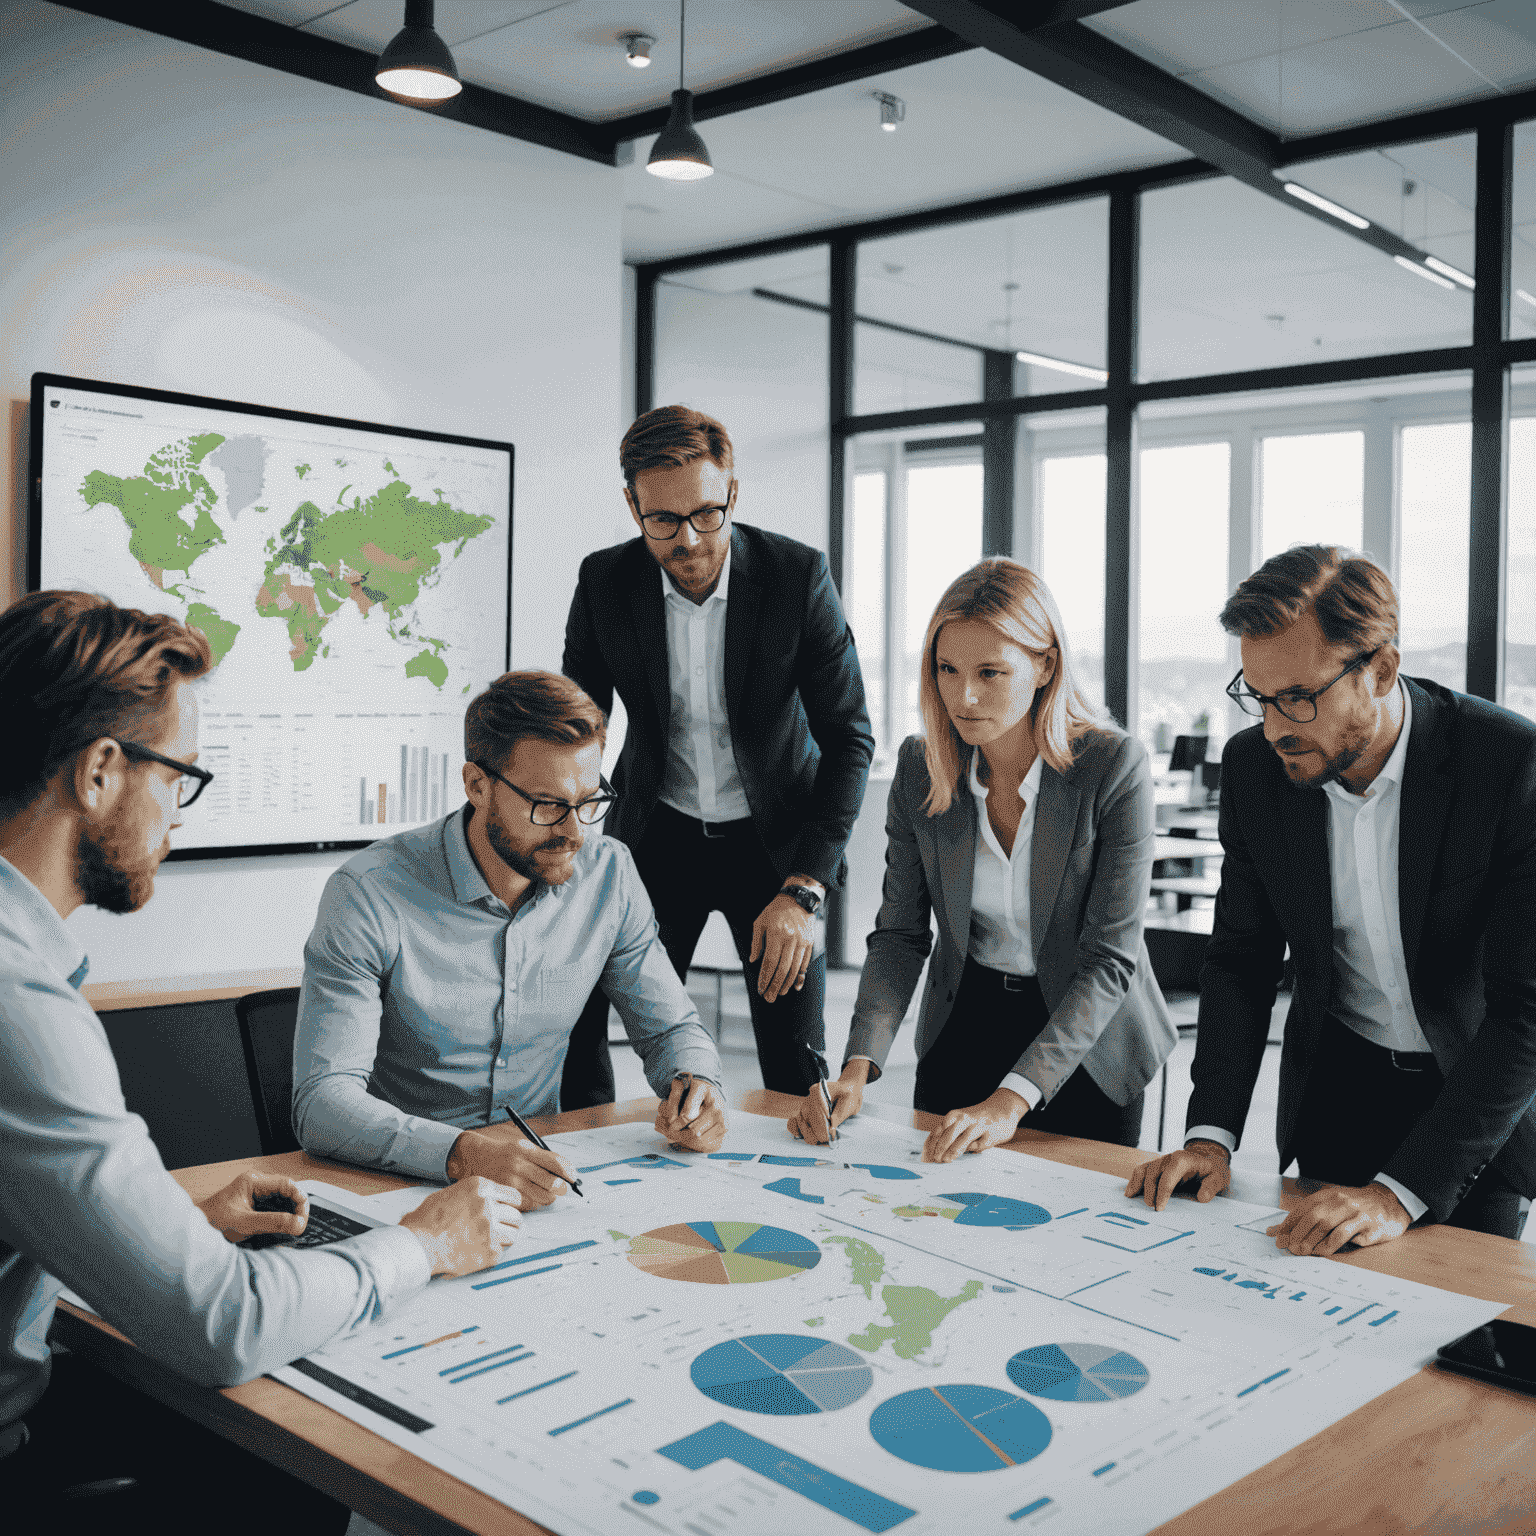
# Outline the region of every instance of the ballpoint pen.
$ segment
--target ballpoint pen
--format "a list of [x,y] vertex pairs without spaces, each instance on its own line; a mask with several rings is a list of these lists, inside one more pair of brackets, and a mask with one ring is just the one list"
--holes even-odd
[[828,1070],[825,1057],[821,1052],[808,1047],[809,1052],[815,1063],[818,1075],[817,1080],[826,1115],[828,1130],[829,1144],[838,1141],[838,1133],[833,1123],[833,1104],[828,1085]]
[[[508,1104],[504,1109],[507,1116],[526,1139],[541,1150],[551,1150],[548,1145]],[[571,1190],[584,1200],[580,1179],[569,1180]]]

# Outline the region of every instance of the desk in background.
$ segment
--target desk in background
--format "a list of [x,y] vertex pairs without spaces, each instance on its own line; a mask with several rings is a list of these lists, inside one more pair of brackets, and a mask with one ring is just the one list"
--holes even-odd
[[[1536,1510],[1536,1400],[1428,1368],[1322,1433],[1160,1528],[1160,1536],[1241,1531],[1247,1536],[1289,1536],[1300,1530],[1400,1532],[1461,1528],[1480,1532],[1530,1530]],[[394,1532],[530,1536],[542,1527],[299,1393],[267,1378],[222,1391],[198,1388],[144,1356],[105,1322],[61,1303],[54,1330],[61,1342],[134,1386],[318,1487]],[[1338,1260],[1465,1294],[1511,1302],[1513,1318],[1536,1325],[1536,1253],[1530,1245],[1443,1227],[1430,1227]],[[176,1176],[195,1198],[207,1197],[245,1167],[256,1166],[337,1184],[365,1194],[399,1187],[406,1181],[291,1154],[181,1170]],[[1049,1159],[1124,1177],[1146,1154],[1105,1144],[1021,1131],[1009,1146]],[[544,1134],[654,1118],[655,1100],[645,1099],[535,1121]],[[1233,1196],[1265,1205],[1290,1204],[1294,1182],[1237,1175]],[[738,1109],[788,1117],[796,1100],[759,1091],[739,1096]],[[936,1118],[914,1112],[911,1123],[928,1129]]]

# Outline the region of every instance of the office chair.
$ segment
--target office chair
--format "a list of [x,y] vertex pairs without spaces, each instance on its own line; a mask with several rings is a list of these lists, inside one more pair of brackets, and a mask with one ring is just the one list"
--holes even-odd
[[292,1055],[300,989],[284,988],[243,995],[236,1001],[236,1010],[263,1155],[299,1150],[300,1145],[292,1130],[291,1111],[293,1085]]
[[1178,735],[1174,741],[1169,764],[1169,772],[1188,771],[1198,772],[1204,761],[1209,742],[1209,735]]

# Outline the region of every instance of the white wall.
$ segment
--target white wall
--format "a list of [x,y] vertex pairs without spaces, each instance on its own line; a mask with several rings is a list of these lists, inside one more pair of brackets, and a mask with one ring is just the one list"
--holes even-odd
[[[29,374],[49,371],[513,442],[517,446],[512,649],[514,666],[558,666],[566,610],[581,556],[628,534],[616,473],[616,424],[621,420],[621,200],[617,173],[606,167],[245,63],[34,0],[6,0],[0,43],[0,373],[8,397],[12,474],[0,481],[0,535],[12,557],[0,567],[0,609],[22,592]],[[92,981],[131,979],[297,964],[324,878],[340,859],[318,855],[165,865],[151,906],[126,919],[86,910],[72,920],[92,954]]]

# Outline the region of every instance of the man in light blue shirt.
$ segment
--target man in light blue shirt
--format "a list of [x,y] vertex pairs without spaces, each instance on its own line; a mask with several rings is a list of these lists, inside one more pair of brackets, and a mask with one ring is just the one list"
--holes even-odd
[[471,704],[466,717],[466,806],[430,825],[383,840],[343,865],[328,881],[308,944],[294,1055],[293,1126],[310,1153],[426,1179],[482,1174],[521,1191],[525,1209],[564,1194],[576,1173],[558,1154],[531,1147],[505,1118],[509,1108],[526,1117],[556,1113],[570,1032],[591,990],[599,985],[618,1008],[653,1088],[664,1101],[656,1128],[687,1147],[714,1151],[725,1135],[718,1056],[657,936],[651,905],[627,847],[591,834],[614,798],[599,774],[606,726],[604,713],[570,680],[546,671],[508,672]]
[[[60,1290],[67,1284],[147,1353],[203,1385],[233,1385],[311,1352],[419,1293],[433,1273],[466,1273],[492,1264],[515,1235],[517,1195],[478,1178],[434,1194],[401,1222],[322,1249],[247,1252],[233,1242],[260,1231],[299,1232],[304,1226],[303,1193],[287,1179],[249,1174],[199,1205],[166,1170],[142,1120],[126,1109],[111,1046],[79,989],[89,965],[64,920],[83,904],[126,914],[147,902],[172,829],[212,775],[197,766],[197,709],[190,683],[211,666],[206,639],[168,616],[145,614],[78,592],[41,592],[0,614],[0,715],[12,729],[0,765],[0,1480],[0,1510],[19,1530],[58,1529],[60,1488],[79,1474],[129,1474],[142,1481],[132,1514],[160,1529],[189,1529],[216,1469],[240,1481],[241,1512],[261,1507],[271,1471],[143,1400],[103,1418],[103,1383],[81,1383],[82,1362],[67,1360],[64,1380],[45,1395],[53,1365],[46,1339]],[[285,1193],[298,1207],[292,1215],[257,1213],[252,1196]],[[279,1474],[278,1502],[290,1521],[305,1493]],[[121,1465],[92,1464],[105,1453],[123,1455]]]

